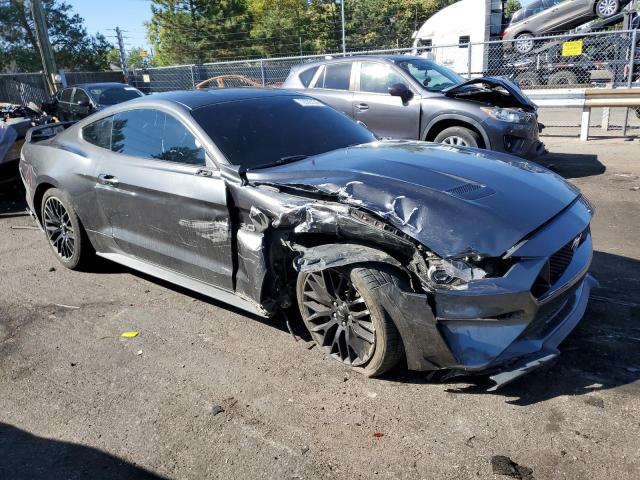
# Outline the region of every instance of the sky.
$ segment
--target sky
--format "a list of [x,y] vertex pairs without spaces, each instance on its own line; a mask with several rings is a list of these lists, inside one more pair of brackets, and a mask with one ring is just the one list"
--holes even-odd
[[101,33],[106,36],[108,40],[115,44],[115,32],[108,29],[113,29],[117,26],[126,31],[124,34],[125,38],[125,46],[127,50],[134,47],[143,47],[149,50],[149,43],[146,37],[146,30],[143,23],[151,19],[151,1],[145,0],[66,0],[73,8],[74,12],[80,15],[85,21],[85,26],[89,34]]

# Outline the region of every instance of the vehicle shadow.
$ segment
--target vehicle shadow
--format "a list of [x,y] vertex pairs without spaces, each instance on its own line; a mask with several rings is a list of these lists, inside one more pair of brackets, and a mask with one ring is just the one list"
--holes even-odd
[[[562,353],[555,362],[538,369],[495,392],[485,391],[491,383],[486,376],[467,376],[443,382],[449,385],[448,392],[459,394],[489,394],[510,398],[507,403],[521,406],[530,405],[563,395],[581,395],[631,384],[640,380],[640,324],[637,313],[640,308],[640,279],[637,274],[640,270],[640,261],[602,252],[595,252],[591,272],[600,282],[600,287],[593,290],[588,308],[582,321],[559,348]],[[434,383],[438,380],[422,373],[405,372],[390,380],[418,383]],[[589,397],[584,398],[586,403],[595,401]],[[640,383],[632,386],[640,391]]]
[[[25,198],[25,191],[22,182],[18,179],[13,178],[7,179],[0,172],[0,216],[4,218],[16,216],[22,216],[27,215],[27,206]],[[1,171],[4,171],[6,165],[5,165]]]
[[0,422],[0,478],[16,480],[41,480],[69,478],[99,480],[161,480],[165,478],[98,449],[78,444],[39,437],[11,425]]
[[556,153],[552,152],[536,160],[536,162],[560,175],[566,179],[586,177],[600,175],[606,172],[606,167],[598,159],[597,155],[593,154]]

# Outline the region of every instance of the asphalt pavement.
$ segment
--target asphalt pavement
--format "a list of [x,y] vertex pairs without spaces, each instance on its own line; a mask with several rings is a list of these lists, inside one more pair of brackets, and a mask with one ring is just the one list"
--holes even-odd
[[[592,272],[600,281],[581,324],[561,346],[561,358],[497,392],[487,393],[482,379],[447,380],[399,369],[380,379],[367,379],[331,360],[304,338],[300,324],[293,320],[293,328],[302,338],[292,337],[281,318],[263,321],[230,307],[107,262],[98,262],[91,272],[71,272],[58,264],[32,220],[24,215],[19,185],[0,185],[0,479],[54,479],[365,478],[432,479],[493,478],[585,479],[640,478],[640,177],[640,142],[601,139],[584,144],[575,139],[546,137],[551,154],[541,160],[580,188],[597,209],[592,226],[595,248]],[[122,332],[139,332],[136,337],[124,338]]]

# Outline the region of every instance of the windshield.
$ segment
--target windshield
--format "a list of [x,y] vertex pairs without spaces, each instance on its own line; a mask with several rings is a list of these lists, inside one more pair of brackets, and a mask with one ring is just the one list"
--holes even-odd
[[145,95],[135,88],[127,85],[117,86],[109,85],[111,86],[106,86],[94,87],[87,89],[95,102],[99,105],[113,105],[143,96]]
[[420,58],[409,58],[405,60],[396,61],[397,65],[409,74],[428,91],[438,92],[464,81],[464,79],[452,71],[434,62]]
[[372,142],[376,139],[373,134],[343,114],[317,100],[308,97],[274,96],[221,103],[195,109],[192,113],[194,118],[231,163],[247,170],[299,160],[303,158],[354,145]]

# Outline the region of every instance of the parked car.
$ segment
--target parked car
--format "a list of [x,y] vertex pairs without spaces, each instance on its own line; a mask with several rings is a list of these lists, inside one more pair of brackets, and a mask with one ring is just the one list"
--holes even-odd
[[535,36],[548,35],[569,30],[585,23],[595,18],[607,18],[618,14],[623,6],[627,5],[630,0],[536,0],[515,12],[511,17],[509,25],[503,33],[503,40],[517,40],[514,45],[516,50],[522,53],[528,53],[534,48]]
[[60,90],[51,100],[43,105],[45,109],[61,121],[79,120],[103,108],[143,96],[144,94],[134,87],[127,84],[112,82],[107,83],[91,83],[81,84]]
[[512,156],[484,150],[416,141],[378,141],[370,131],[318,100],[292,91],[246,88],[164,93],[111,107],[77,123],[44,142],[33,142],[33,136],[46,127],[31,129],[20,166],[29,206],[42,226],[54,256],[68,269],[87,268],[93,253],[265,317],[297,304],[311,336],[330,356],[369,375],[379,375],[404,359],[411,370],[491,371],[498,387],[558,355],[557,346],[582,318],[594,279],[587,273],[592,256],[591,207],[577,189],[549,170]]
[[424,140],[461,146],[477,147],[514,154],[526,158],[536,158],[545,151],[539,137],[536,107],[513,82],[500,78],[479,78],[467,81],[450,70],[423,57],[402,55],[387,55],[340,58],[293,67],[282,88],[299,90],[328,104],[363,123],[379,137]]

